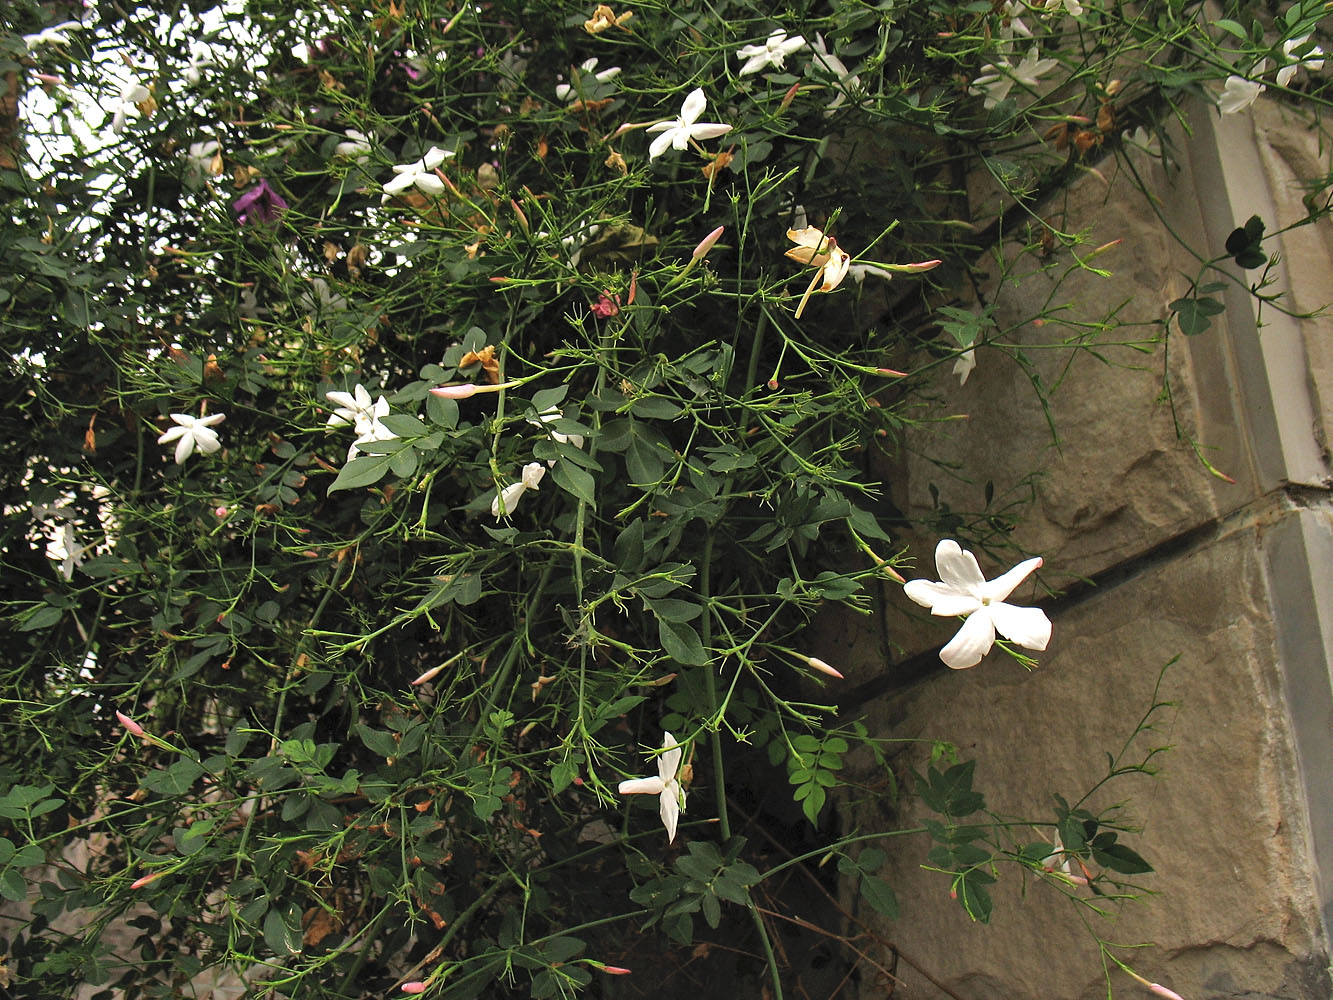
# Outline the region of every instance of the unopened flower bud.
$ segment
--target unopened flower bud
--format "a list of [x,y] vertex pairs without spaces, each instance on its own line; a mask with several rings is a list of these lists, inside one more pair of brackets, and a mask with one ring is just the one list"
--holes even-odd
[[701,240],[692,253],[693,259],[700,259],[706,256],[719,239],[724,230],[725,226],[718,226]]
[[838,679],[843,679],[843,675],[838,671],[821,659],[811,656],[807,656],[805,662],[813,669]]
[[144,729],[136,722],[132,718],[118,711],[115,714],[117,719],[126,730],[132,735],[138,737],[144,737],[147,735]]
[[1170,989],[1155,983],[1149,985],[1150,992],[1168,999],[1166,1000],[1184,1000],[1181,996]]
[[400,988],[403,993],[414,995],[424,993],[427,987],[425,983],[421,981],[411,981],[413,982],[404,983]]
[[601,967],[601,971],[607,974],[614,975],[628,975],[632,973],[632,970],[626,968],[614,966],[607,966],[605,965]]

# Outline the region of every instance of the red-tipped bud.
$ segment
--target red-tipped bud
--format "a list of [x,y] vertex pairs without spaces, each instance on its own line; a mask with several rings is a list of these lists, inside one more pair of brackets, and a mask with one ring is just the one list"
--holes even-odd
[[906,377],[909,373],[889,368],[881,367],[876,369],[877,373],[884,376],[902,377]]
[[600,971],[612,975],[627,975],[632,974],[632,970],[626,968],[614,966],[609,966],[603,965]]
[[1167,998],[1167,1000],[1184,1000],[1181,996],[1168,988],[1155,983],[1149,984],[1149,990],[1155,994]]
[[411,981],[413,982],[404,983],[400,988],[403,993],[414,995],[424,993],[427,987],[425,982],[419,981]]
[[481,387],[474,384],[455,384],[437,387],[430,390],[431,394],[444,398],[458,400],[467,399],[481,391]]
[[893,269],[909,273],[918,273],[930,270],[936,267],[943,262],[939,259],[926,261],[899,265],[895,265]]
[[166,872],[156,872],[139,878],[129,885],[131,890],[135,890],[143,887],[163,876]]
[[705,257],[716,243],[724,231],[725,226],[718,226],[701,240],[692,253],[692,257],[697,260]]
[[443,670],[445,665],[441,664],[426,671],[412,681],[410,685],[415,686],[424,684],[431,680]]
[[801,88],[801,84],[798,82],[790,87],[784,96],[779,107],[779,111],[784,111],[789,107]]
[[812,669],[841,680],[844,676],[838,671],[821,659],[812,656],[806,657],[806,662]]
[[138,737],[144,737],[147,735],[144,729],[136,722],[132,718],[118,711],[115,714],[117,719],[125,729],[132,735]]

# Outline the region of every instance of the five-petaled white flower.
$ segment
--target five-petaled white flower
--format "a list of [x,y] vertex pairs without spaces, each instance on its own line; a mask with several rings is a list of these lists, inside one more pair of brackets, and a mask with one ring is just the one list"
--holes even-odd
[[68,31],[82,29],[83,25],[76,21],[67,21],[42,29],[39,33],[23,35],[22,39],[30,52],[39,45],[50,44],[66,45],[70,42]]
[[170,428],[157,439],[159,444],[166,444],[176,440],[175,457],[176,464],[182,464],[196,449],[205,454],[212,454],[221,448],[218,433],[211,428],[225,419],[225,415],[220,413],[196,418],[190,415],[173,413],[168,416],[178,425]]
[[[599,60],[595,56],[584,61],[579,68],[578,75],[585,75],[591,74],[597,83],[606,83],[621,73],[621,67],[615,66],[599,72],[595,70]],[[555,89],[555,93],[558,99],[565,102],[570,102],[581,96],[572,83],[558,83]]]
[[770,33],[766,41],[762,44],[742,46],[736,53],[738,58],[747,60],[737,75],[744,76],[758,72],[768,67],[783,69],[786,56],[806,48],[808,43],[800,35],[789,38],[784,31],[777,29]]
[[1079,0],[1045,0],[1043,7],[1046,13],[1058,11],[1062,6],[1068,14],[1073,17],[1078,18],[1084,13],[1084,9]]
[[984,107],[988,109],[996,106],[1006,98],[1015,82],[1029,88],[1034,87],[1040,77],[1058,65],[1058,59],[1040,59],[1038,46],[1034,44],[1015,67],[1003,58],[998,64],[983,66],[981,75],[972,82],[969,93],[975,96],[984,96]]
[[[345,129],[344,133],[347,137],[346,141],[336,144],[334,151],[336,155],[352,159],[361,164],[368,162],[371,151],[371,147],[368,137],[360,131],[353,129]],[[390,184],[395,182],[390,180]]]
[[672,121],[659,122],[646,128],[648,132],[661,132],[650,144],[649,159],[655,159],[670,147],[683,151],[691,140],[714,138],[729,132],[733,126],[719,123],[698,123],[698,119],[706,107],[706,99],[701,88],[695,88],[683,101],[680,117]]
[[133,77],[122,86],[113,106],[113,114],[111,126],[113,133],[118,135],[122,133],[125,125],[126,118],[130,113],[140,109],[140,105],[150,101],[152,97],[150,89],[140,83],[138,79]]
[[492,515],[497,519],[512,514],[521,496],[528,490],[537,490],[547,470],[546,466],[539,462],[531,462],[524,466],[520,480],[506,487],[498,493],[491,506]]
[[815,42],[812,47],[811,67],[821,73],[832,75],[837,81],[834,86],[835,96],[826,107],[825,116],[830,115],[847,100],[849,94],[854,94],[861,89],[861,82],[858,76],[851,74],[839,57],[828,49],[822,35],[816,34]]
[[202,79],[202,70],[216,65],[211,48],[207,45],[202,43],[193,43],[190,47],[190,55],[188,64],[182,75],[188,84],[197,85]]
[[965,385],[968,378],[976,366],[975,348],[967,348],[955,361],[951,372],[959,377],[960,385]]
[[1226,114],[1237,113],[1250,107],[1266,88],[1263,84],[1237,75],[1229,75],[1225,83],[1223,92],[1217,97],[1216,102],[1221,113]]
[[352,425],[357,435],[347,454],[348,462],[358,454],[359,446],[375,441],[395,440],[398,436],[381,422],[381,418],[389,414],[388,400],[382,395],[372,403],[369,392],[358,382],[352,393],[332,391],[326,393],[326,399],[338,405],[325,423],[328,429],[341,426]]
[[674,840],[679,814],[684,811],[686,795],[680,781],[680,771],[682,751],[674,736],[665,730],[662,751],[657,757],[658,775],[654,777],[630,779],[620,782],[618,788],[619,794],[658,794],[660,799],[659,813],[668,835],[669,844]]
[[437,196],[444,192],[445,185],[442,179],[434,173],[435,169],[447,159],[454,156],[454,152],[433,146],[421,159],[413,163],[398,165],[394,165],[392,169],[398,175],[384,185],[382,202],[387,202],[394,196],[414,186],[425,194]]
[[1314,46],[1303,56],[1294,56],[1295,51],[1309,42],[1311,35],[1307,34],[1298,38],[1286,40],[1282,43],[1283,56],[1287,59],[1295,59],[1295,61],[1278,69],[1275,82],[1280,86],[1287,87],[1299,68],[1304,68],[1311,72],[1322,70],[1324,63],[1323,57],[1325,54],[1320,47]]
[[938,583],[918,578],[903,585],[907,596],[937,616],[967,616],[957,635],[940,651],[940,658],[953,670],[975,666],[993,646],[997,631],[1007,639],[1029,649],[1044,651],[1051,637],[1051,623],[1041,609],[1016,607],[1003,601],[1031,573],[1043,564],[1040,557],[1025,560],[993,581],[986,581],[972,553],[965,551],[953,539],[939,541],[936,551],[936,563],[941,579]]
[[220,152],[220,144],[215,140],[207,140],[192,143],[187,147],[187,168],[186,181],[188,186],[195,189],[199,188],[207,178],[221,173],[223,164]]

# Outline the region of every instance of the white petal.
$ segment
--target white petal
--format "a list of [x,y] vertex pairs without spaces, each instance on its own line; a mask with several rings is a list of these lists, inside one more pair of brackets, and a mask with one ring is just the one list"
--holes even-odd
[[681,141],[677,148],[685,148],[685,143],[689,138],[698,139],[711,139],[722,135],[732,130],[732,125],[716,123],[704,123],[702,124],[692,125],[686,130],[682,130],[685,135],[685,139]]
[[168,443],[188,434],[188,428],[184,426],[171,427],[166,431],[157,439],[157,443],[162,444]]
[[194,436],[197,448],[203,453],[210,454],[217,452],[221,447],[218,434],[207,427],[197,427],[194,432]]
[[673,781],[662,791],[660,797],[659,814],[668,835],[669,844],[674,840],[680,810],[678,785]]
[[536,490],[546,473],[546,467],[542,464],[535,461],[524,466],[521,475],[521,482],[528,489]]
[[933,609],[936,604],[958,596],[957,592],[943,584],[922,579],[914,579],[904,584],[904,590],[909,599],[922,606]]
[[940,652],[940,659],[953,669],[965,669],[976,665],[992,647],[995,637],[995,632],[989,608],[982,608],[969,617],[955,636]]
[[1034,557],[1020,563],[999,577],[982,585],[980,593],[983,599],[996,602],[1005,600],[1021,582],[1036,569],[1042,565],[1042,557]]
[[519,499],[528,488],[524,483],[520,481],[505,487],[492,502],[491,508],[492,516],[498,519],[502,516],[502,504],[504,517],[512,515]]
[[658,756],[658,767],[659,775],[664,782],[673,781],[678,771],[682,755],[682,751],[674,737],[670,732],[664,732],[663,748],[664,752]]
[[995,629],[1006,638],[1025,648],[1041,651],[1046,649],[1052,634],[1052,624],[1041,609],[1019,607],[1000,602],[991,604],[989,608]]
[[665,782],[659,777],[629,779],[619,783],[618,790],[620,794],[659,794],[665,789]]
[[937,568],[942,582],[957,592],[980,595],[980,588],[985,584],[985,580],[972,553],[961,549],[956,540],[944,539],[938,543],[935,556]]
[[443,193],[445,189],[445,184],[439,177],[433,174],[423,173],[415,177],[415,184],[418,189],[428,194],[437,196]]
[[649,156],[650,160],[654,159],[659,156],[672,146],[675,134],[682,130],[676,129],[672,129],[664,132],[652,141],[649,148]]
[[396,176],[384,185],[383,190],[386,195],[390,195],[397,194],[412,186],[416,178],[414,174],[403,172]]
[[453,151],[445,150],[438,147],[432,147],[423,158],[422,163],[424,166],[425,170],[433,170],[440,165],[447,159],[454,155]]
[[687,126],[695,123],[706,108],[706,99],[701,88],[696,88],[687,96],[682,105],[680,120],[682,124]]
[[187,432],[180,437],[175,450],[175,460],[176,464],[183,464],[192,452],[195,444],[195,438]]

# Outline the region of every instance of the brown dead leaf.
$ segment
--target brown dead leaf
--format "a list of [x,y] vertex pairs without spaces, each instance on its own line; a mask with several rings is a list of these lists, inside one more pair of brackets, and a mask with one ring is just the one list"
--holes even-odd
[[303,919],[304,930],[303,941],[306,946],[317,946],[325,937],[341,928],[343,921],[341,916],[322,907],[314,906],[305,911]]
[[490,383],[497,384],[501,381],[498,361],[495,357],[495,346],[487,345],[479,352],[469,351],[464,354],[459,363],[460,370],[479,363],[485,372]]

